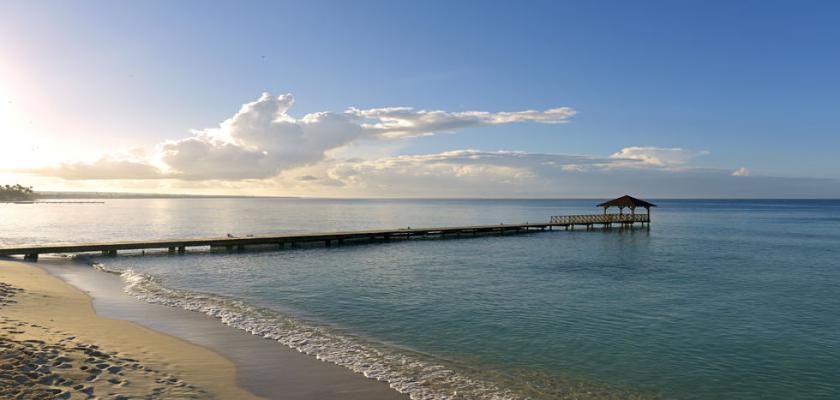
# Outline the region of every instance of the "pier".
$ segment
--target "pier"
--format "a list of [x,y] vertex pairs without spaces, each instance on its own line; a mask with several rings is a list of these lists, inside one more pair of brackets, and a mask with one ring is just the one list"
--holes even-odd
[[[353,242],[368,242],[420,238],[441,238],[495,234],[500,235],[559,229],[573,230],[579,225],[589,230],[597,226],[608,229],[616,225],[626,229],[637,223],[649,226],[650,220],[649,208],[655,206],[646,202],[641,206],[648,209],[647,213],[635,214],[636,205],[632,205],[630,214],[623,213],[623,209],[628,207],[624,201],[621,206],[607,202],[598,206],[604,208],[604,214],[553,216],[546,223],[505,224],[422,228],[383,229],[352,231],[293,233],[239,237],[204,237],[171,239],[58,244],[18,245],[0,247],[0,256],[22,255],[26,261],[37,261],[40,254],[68,254],[98,252],[106,256],[116,256],[119,251],[140,250],[165,250],[170,253],[185,254],[188,248],[195,248],[199,247],[232,251],[241,251],[250,246],[273,246],[277,249],[284,249],[299,245],[320,243],[327,247]],[[619,207],[619,214],[606,213],[609,207]],[[625,198],[613,200],[615,202]],[[633,200],[639,200],[624,196]]]

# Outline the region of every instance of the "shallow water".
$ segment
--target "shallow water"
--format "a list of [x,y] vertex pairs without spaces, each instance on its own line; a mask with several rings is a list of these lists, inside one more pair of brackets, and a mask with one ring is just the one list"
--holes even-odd
[[[446,240],[417,240],[380,244],[242,253],[207,253],[184,256],[153,255],[99,259],[106,267],[123,271],[131,292],[148,300],[209,313],[231,324],[383,380],[419,398],[446,398],[456,393],[463,398],[553,398],[573,392],[580,397],[656,397],[690,399],[745,398],[837,398],[840,394],[840,267],[836,252],[840,239],[840,201],[659,201],[650,230],[560,231],[500,237],[496,236]],[[99,205],[0,205],[0,243],[131,239],[301,231],[533,222],[546,220],[550,215],[596,213],[597,201],[503,200],[417,200],[168,199],[160,200],[111,200]]]

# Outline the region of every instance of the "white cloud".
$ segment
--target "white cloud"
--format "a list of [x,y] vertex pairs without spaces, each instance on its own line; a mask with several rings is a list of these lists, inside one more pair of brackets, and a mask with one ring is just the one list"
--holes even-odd
[[392,107],[363,110],[352,108],[346,112],[364,119],[377,121],[372,123],[363,123],[362,127],[368,131],[386,137],[411,137],[431,135],[437,132],[445,132],[468,128],[473,128],[522,122],[535,122],[551,124],[565,123],[577,113],[570,108],[565,107],[539,111],[532,110],[516,112],[504,112],[494,113],[479,111],[456,112],[417,110],[406,107]]
[[234,116],[222,123],[218,129],[210,129],[196,132],[193,137],[164,143],[159,146],[161,160],[170,168],[169,177],[193,180],[220,179],[227,180],[268,178],[285,169],[297,167],[317,162],[323,159],[326,151],[340,147],[360,138],[366,133],[349,115],[324,112],[308,114],[298,120],[287,112],[294,103],[292,95],[288,94],[277,97],[264,93],[258,100],[244,105]]
[[742,167],[734,171],[731,175],[733,176],[740,177],[744,177],[749,176],[751,175],[751,171],[746,168]]
[[[275,97],[265,92],[258,100],[244,104],[238,112],[215,128],[194,131],[192,137],[160,143],[155,158],[160,164],[162,172],[154,165],[133,165],[126,179],[238,180],[270,178],[290,169],[298,168],[324,161],[328,156],[359,142],[423,136],[445,131],[521,122],[564,123],[575,113],[570,108],[558,108],[542,111],[499,112],[495,113],[478,111],[456,112],[415,110],[404,107],[393,107],[362,110],[351,108],[342,113],[318,112],[296,118],[288,113],[295,101],[291,93]],[[108,171],[98,171],[109,164],[96,162],[64,164],[57,167],[41,170],[42,174],[61,177],[72,176],[76,179],[100,179],[95,177],[104,175],[118,179],[118,171],[129,170],[128,165]]]
[[[165,190],[260,194],[344,196],[441,197],[556,197],[579,196],[605,197],[624,192],[647,196],[721,197],[764,196],[792,197],[837,195],[840,191],[837,181],[757,177],[751,177],[748,169],[703,169],[692,166],[692,160],[709,152],[678,148],[626,147],[606,157],[502,151],[457,150],[431,154],[391,156],[407,142],[402,139],[458,130],[522,122],[557,124],[567,122],[575,113],[569,108],[558,108],[541,111],[500,112],[496,113],[478,111],[456,112],[415,110],[404,106],[363,110],[352,108],[340,113],[320,112],[297,118],[289,114],[295,99],[289,94],[276,97],[264,93],[258,100],[244,104],[238,112],[214,128],[193,131],[192,136],[160,143],[152,156],[135,151],[102,157],[94,162],[73,162],[27,172],[74,181],[73,185],[114,185],[124,179],[123,187],[128,188],[154,183]],[[112,180],[108,182],[88,182],[84,180]]]
[[371,160],[347,160],[335,163],[326,173],[332,178],[345,181],[349,184],[367,181],[376,176],[415,177],[477,178],[486,180],[490,183],[497,183],[513,179],[529,179],[541,174],[545,171],[579,171],[606,166],[617,162],[613,159],[568,155],[530,153],[518,151],[502,151],[490,152],[475,150],[458,150],[434,154],[397,156]]
[[731,170],[700,168],[664,168],[647,164],[643,161],[618,158],[604,158],[505,151],[487,152],[472,150],[456,150],[442,153],[388,157],[371,160],[333,160],[305,170],[305,175],[284,174],[277,183],[283,187],[294,188],[296,194],[360,197],[482,197],[494,198],[515,197],[523,198],[556,197],[607,197],[622,193],[634,193],[643,197],[737,198],[742,197],[828,197],[840,195],[840,181],[794,178],[732,177]]
[[668,148],[646,147],[632,146],[634,147],[626,147],[611,155],[611,158],[642,161],[646,166],[663,167],[676,167],[683,166],[696,157],[708,154],[708,151],[698,151],[679,148]]
[[[318,180],[307,178],[305,182],[313,184],[306,189],[318,190],[318,186],[328,183],[334,186],[341,186],[346,195],[441,197],[458,196],[481,197],[535,196],[542,192],[572,189],[564,186],[552,187],[545,185],[558,176],[578,175],[585,172],[602,171],[613,165],[637,162],[633,161],[574,155],[531,153],[519,151],[503,151],[455,150],[441,153],[387,157],[370,160],[353,159],[347,160],[334,160],[323,164],[320,171],[306,170],[308,176],[319,176]],[[301,187],[301,177],[291,184]]]

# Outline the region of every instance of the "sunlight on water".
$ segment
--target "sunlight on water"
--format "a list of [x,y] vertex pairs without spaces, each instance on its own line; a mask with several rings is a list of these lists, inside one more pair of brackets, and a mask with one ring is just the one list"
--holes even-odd
[[[205,253],[186,256],[153,255],[95,259],[111,270],[122,271],[130,292],[145,299],[212,314],[228,324],[388,382],[419,398],[556,398],[671,398],[694,399],[741,398],[836,398],[840,393],[835,377],[840,373],[840,295],[840,274],[835,248],[840,241],[840,202],[710,201],[662,201],[654,212],[651,230],[561,231],[502,237],[492,236],[454,240],[419,240],[382,244],[239,253]],[[598,212],[593,201],[375,201],[220,199],[212,200],[116,200],[103,205],[36,206],[0,206],[2,243],[130,239],[276,232],[545,221],[550,215]]]

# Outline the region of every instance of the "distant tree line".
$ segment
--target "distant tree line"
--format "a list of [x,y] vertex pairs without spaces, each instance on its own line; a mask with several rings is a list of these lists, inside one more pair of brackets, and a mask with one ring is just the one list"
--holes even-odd
[[0,201],[22,201],[33,200],[35,197],[35,195],[32,187],[27,187],[17,184],[15,185],[4,185],[0,186]]

